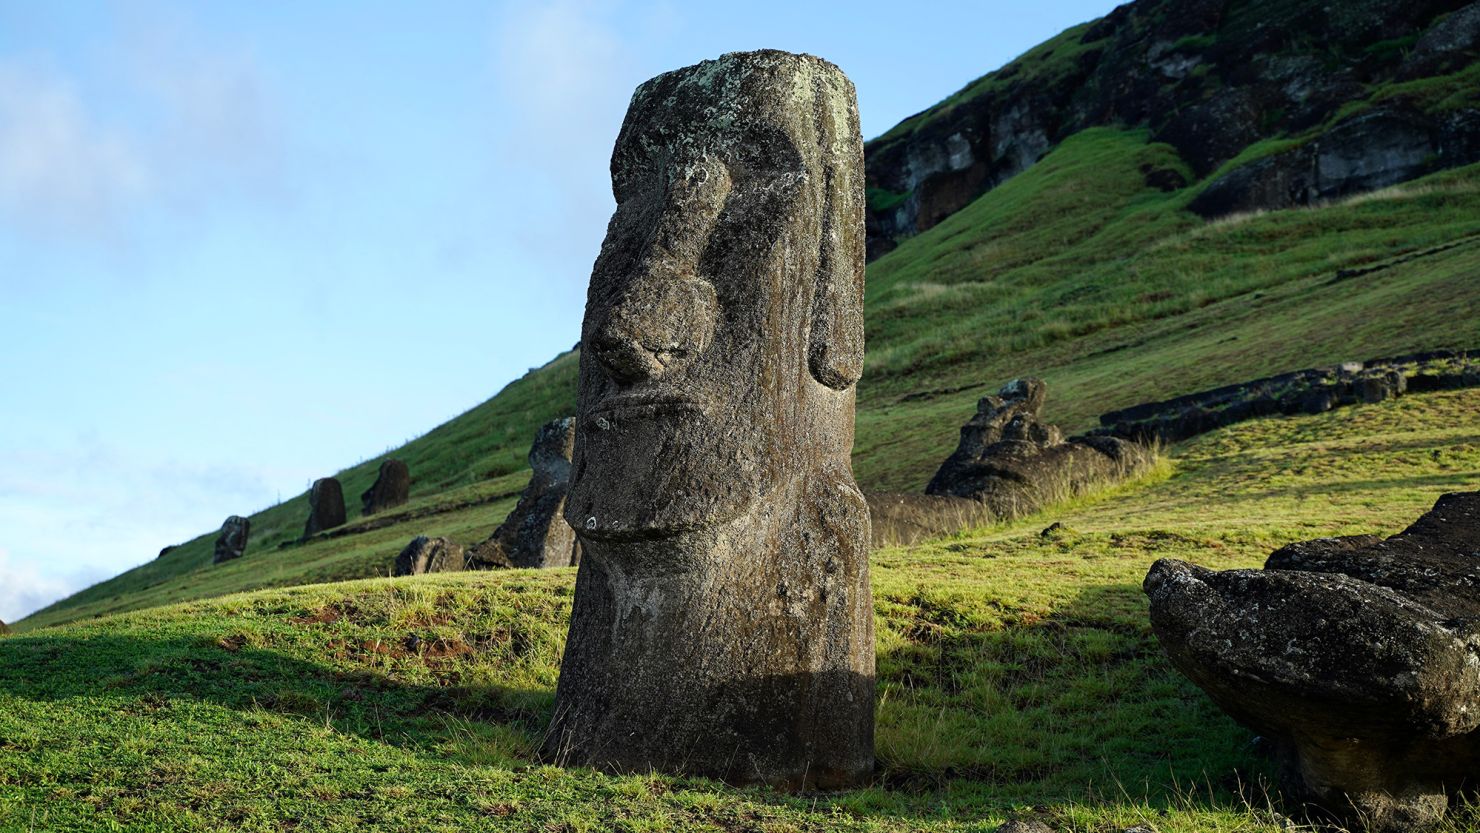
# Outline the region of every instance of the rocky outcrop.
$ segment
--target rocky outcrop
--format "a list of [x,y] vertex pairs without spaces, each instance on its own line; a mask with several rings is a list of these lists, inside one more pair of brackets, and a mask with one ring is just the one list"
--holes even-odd
[[1296,371],[1110,412],[1099,417],[1102,427],[1093,434],[1142,441],[1176,442],[1248,419],[1273,415],[1312,414],[1354,404],[1379,402],[1414,392],[1480,387],[1480,358],[1465,351],[1441,350]]
[[410,482],[409,468],[403,460],[390,459],[382,462],[376,480],[369,489],[361,494],[362,514],[369,515],[404,504],[409,500]]
[[481,549],[491,559],[495,550],[500,551],[513,566],[531,568],[575,566],[579,561],[579,548],[574,531],[562,516],[571,473],[571,460],[575,439],[575,419],[570,417],[551,421],[540,428],[528,456],[532,475],[515,508]]
[[234,515],[229,517],[224,521],[214,547],[213,563],[217,564],[241,557],[246,549],[250,532],[250,520],[244,517]]
[[301,540],[306,540],[323,531],[343,525],[346,520],[346,509],[341,485],[337,478],[320,478],[313,482],[309,494],[309,514]]
[[[868,257],[879,257],[904,238],[925,230],[1023,170],[1068,137],[1089,127],[1105,126],[1149,129],[1154,140],[1172,144],[1200,180],[1260,140],[1307,135],[1312,140],[1300,149],[1238,168],[1202,195],[1196,206],[1205,214],[1302,204],[1396,183],[1426,172],[1480,160],[1480,108],[1404,104],[1401,95],[1381,104],[1372,92],[1387,83],[1452,74],[1475,61],[1480,4],[1461,0],[1352,0],[1338,4],[1307,0],[1273,4],[1251,0],[1136,0],[1085,26],[1067,31],[867,144]],[[1360,101],[1377,105],[1373,111],[1336,123],[1335,116]]]
[[837,67],[812,56],[762,51],[733,54],[659,76],[636,90],[612,156],[611,173],[618,204],[592,273],[583,323],[574,465],[564,514],[581,538],[581,560],[552,719],[542,751],[546,760],[625,771],[666,770],[789,789],[844,789],[872,776],[875,687],[868,509],[850,471],[855,385],[862,371],[864,256],[862,148],[854,87]]
[[1176,560],[1158,560],[1145,579],[1153,629],[1174,665],[1226,711],[1273,743],[1283,764],[1282,793],[1349,825],[1373,831],[1413,831],[1438,823],[1450,802],[1476,797],[1480,786],[1480,604],[1480,492],[1442,496],[1431,511],[1399,535],[1383,540],[1370,535],[1295,543],[1272,553],[1263,570],[1212,571]]
[[1140,444],[1113,436],[1088,436],[1065,439],[1058,428],[1038,420],[1047,390],[1041,379],[1016,379],[1003,386],[996,395],[980,399],[977,414],[962,428],[957,450],[945,461],[925,489],[928,495],[967,498],[980,502],[998,520],[1019,517],[1058,501],[1132,477],[1144,471],[1153,462],[1151,452]]
[[443,537],[417,536],[396,557],[392,570],[392,576],[407,576],[431,573],[463,571],[467,569],[467,560],[463,546]]
[[1190,210],[1209,218],[1240,212],[1306,206],[1404,182],[1431,172],[1480,161],[1480,110],[1463,110],[1431,116],[1404,107],[1384,107],[1344,120],[1299,147],[1243,165],[1213,181],[1188,205]]

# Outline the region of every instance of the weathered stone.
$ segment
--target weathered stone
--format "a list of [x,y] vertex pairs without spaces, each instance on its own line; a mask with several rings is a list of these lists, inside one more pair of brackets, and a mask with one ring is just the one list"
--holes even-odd
[[1012,518],[1031,513],[1049,504],[1137,474],[1151,463],[1150,451],[1137,443],[1114,437],[1077,437],[1066,441],[1058,428],[1038,420],[1046,395],[1046,386],[1038,379],[1019,379],[1008,383],[994,395],[979,401],[977,414],[962,428],[958,448],[942,465],[926,488],[927,494],[972,499],[982,503],[995,518]]
[[341,484],[335,477],[315,479],[309,492],[309,514],[301,540],[305,540],[322,531],[343,525],[346,520],[346,508]]
[[217,564],[240,557],[244,554],[250,532],[250,520],[244,517],[234,515],[229,517],[224,521],[214,548],[213,563]]
[[498,542],[492,539],[488,539],[467,548],[465,552],[465,569],[470,571],[500,569],[510,569],[516,566]]
[[178,545],[167,545],[160,550],[156,558],[161,558],[177,549]]
[[1153,628],[1174,664],[1231,715],[1271,741],[1284,765],[1282,791],[1321,813],[1372,831],[1408,831],[1438,822],[1450,800],[1476,796],[1474,773],[1480,769],[1480,604],[1480,492],[1447,495],[1405,532],[1384,540],[1370,535],[1292,543],[1270,555],[1263,570],[1212,571],[1174,560],[1158,560],[1145,579]]
[[463,546],[442,537],[431,538],[426,536],[417,536],[396,557],[392,572],[392,576],[408,576],[429,573],[462,571],[468,568]]
[[410,483],[409,468],[404,461],[397,459],[389,459],[382,462],[376,480],[372,486],[361,495],[362,513],[368,515],[404,504],[409,499]]
[[1054,829],[1045,823],[1037,820],[1011,820],[995,828],[994,833],[1055,833]]
[[527,458],[533,473],[515,508],[489,539],[489,553],[496,546],[515,567],[536,568],[573,566],[579,562],[579,547],[574,531],[562,516],[570,478],[575,432],[575,418],[552,420],[540,428]]
[[592,275],[583,330],[574,472],[564,514],[579,535],[583,553],[545,758],[618,770],[671,770],[787,788],[843,788],[869,776],[873,763],[874,653],[868,567],[869,511],[851,473],[855,384],[863,364],[863,151],[853,86],[837,67],[814,57],[764,51],[732,54],[654,78],[635,93],[612,158],[616,209]]

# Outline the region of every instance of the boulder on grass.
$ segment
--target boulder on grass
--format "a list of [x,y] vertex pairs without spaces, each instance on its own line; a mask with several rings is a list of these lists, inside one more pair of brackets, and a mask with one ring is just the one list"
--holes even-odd
[[394,563],[392,575],[397,576],[406,576],[430,573],[463,571],[468,568],[464,547],[442,537],[417,536],[398,555]]
[[1143,585],[1150,599],[1152,627],[1173,663],[1228,713],[1272,742],[1283,764],[1282,791],[1315,811],[1354,828],[1385,832],[1419,830],[1439,823],[1451,801],[1477,798],[1480,765],[1480,534],[1480,492],[1447,495],[1406,531],[1385,540],[1370,536],[1324,539],[1288,545],[1272,554],[1262,570],[1213,571],[1167,558],[1153,565]]
[[373,485],[361,495],[363,515],[370,515],[406,503],[409,498],[410,481],[409,468],[404,461],[396,459],[382,461],[377,478]]
[[250,521],[246,517],[231,515],[224,521],[214,548],[213,563],[217,564],[241,557],[245,552],[250,532]]

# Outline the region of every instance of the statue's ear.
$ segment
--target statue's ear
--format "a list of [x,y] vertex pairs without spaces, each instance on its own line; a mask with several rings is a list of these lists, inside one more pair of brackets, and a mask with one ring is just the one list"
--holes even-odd
[[864,214],[863,155],[853,85],[835,69],[818,80],[814,90],[819,99],[817,129],[824,177],[824,190],[819,263],[811,324],[808,361],[811,375],[822,384],[839,391],[851,387],[861,376],[864,360]]

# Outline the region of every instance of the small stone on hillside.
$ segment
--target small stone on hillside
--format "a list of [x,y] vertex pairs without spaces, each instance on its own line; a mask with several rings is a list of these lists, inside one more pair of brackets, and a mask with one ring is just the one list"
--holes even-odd
[[156,558],[161,558],[173,551],[179,546],[177,545],[169,545],[162,548],[159,552]]
[[405,576],[429,573],[462,571],[466,569],[466,559],[463,546],[441,537],[434,538],[419,536],[409,543],[396,558],[393,569],[393,576]]
[[227,518],[223,524],[214,548],[213,563],[217,564],[241,557],[245,552],[250,532],[250,521],[244,517],[234,515]]
[[363,515],[370,515],[405,503],[409,500],[410,479],[409,468],[403,460],[391,459],[382,462],[377,478],[373,485],[361,495]]

